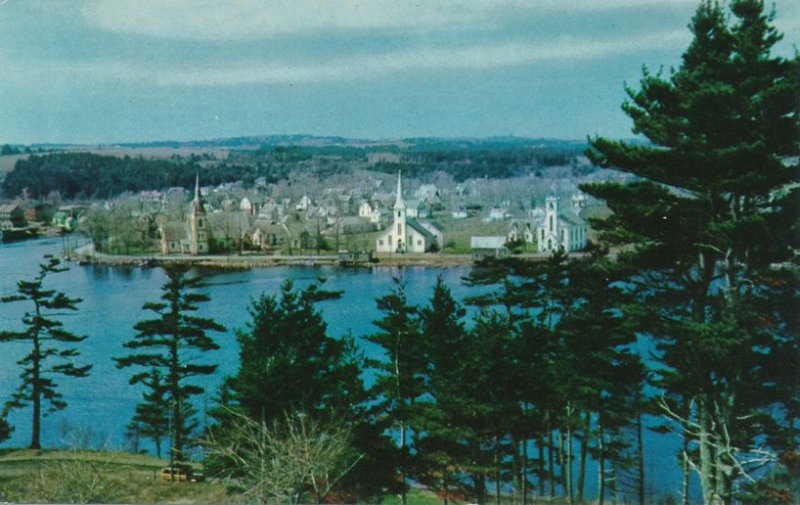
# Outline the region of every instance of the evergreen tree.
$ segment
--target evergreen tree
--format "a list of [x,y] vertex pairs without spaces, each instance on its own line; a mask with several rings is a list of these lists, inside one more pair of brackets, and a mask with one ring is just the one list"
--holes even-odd
[[211,375],[216,369],[217,365],[197,361],[200,354],[220,348],[207,333],[209,331],[225,331],[224,327],[212,319],[191,315],[199,309],[198,304],[209,300],[208,295],[195,291],[201,287],[202,278],[189,275],[187,265],[170,265],[165,268],[167,280],[162,287],[161,302],[145,302],[143,309],[156,314],[157,318],[144,320],[135,324],[136,335],[123,345],[133,352],[125,357],[114,358],[119,369],[133,366],[145,369],[132,374],[130,384],[152,384],[156,373],[163,380],[166,391],[164,399],[169,405],[172,430],[170,454],[176,460],[183,460],[183,453],[194,425],[191,419],[193,412],[190,401],[193,396],[204,393],[204,387],[189,381],[194,377]]
[[[600,138],[593,139],[589,155],[597,164],[637,175],[638,181],[627,185],[612,183],[589,185],[584,190],[606,200],[614,215],[604,223],[595,223],[609,243],[636,246],[624,258],[640,271],[629,280],[642,288],[641,328],[657,338],[659,365],[654,383],[667,392],[660,406],[680,425],[691,441],[691,463],[698,472],[705,503],[720,499],[730,502],[734,481],[762,459],[754,456],[759,436],[763,435],[762,414],[775,403],[775,376],[767,375],[767,358],[779,348],[775,330],[763,327],[762,299],[766,296],[761,275],[770,262],[782,260],[798,242],[786,223],[792,223],[790,203],[798,191],[785,189],[797,178],[797,163],[786,156],[798,152],[799,129],[797,63],[770,55],[772,48],[780,38],[761,0],[734,0],[729,3],[731,19],[718,2],[702,1],[690,25],[694,38],[683,57],[682,65],[667,77],[645,73],[638,90],[628,88],[630,99],[622,107],[633,120],[634,132],[646,136],[653,145],[632,145]],[[784,366],[796,366],[796,357],[784,360]]]
[[283,283],[279,297],[264,295],[253,301],[250,311],[252,319],[245,330],[236,331],[240,347],[240,368],[237,374],[226,381],[231,404],[250,417],[268,422],[279,421],[292,412],[302,412],[317,418],[345,413],[363,398],[358,396],[362,388],[359,376],[361,370],[352,338],[335,339],[327,334],[327,326],[315,304],[322,300],[340,297],[341,293],[322,290],[319,285],[313,284],[302,290],[296,290],[290,280]]
[[161,444],[164,436],[169,435],[169,414],[170,405],[168,397],[168,385],[162,381],[159,369],[153,369],[149,377],[141,379],[141,383],[146,388],[142,395],[142,400],[136,407],[129,429],[138,437],[147,437],[152,439],[156,447],[156,456],[161,458],[162,452]]
[[[371,423],[366,411],[367,397],[360,375],[365,365],[351,337],[337,338],[328,335],[327,325],[316,305],[321,301],[340,297],[341,292],[325,291],[320,284],[312,284],[301,290],[296,289],[290,280],[283,282],[279,296],[263,295],[253,301],[250,310],[252,321],[236,333],[240,346],[240,370],[225,382],[220,399],[220,407],[213,412],[218,423],[210,429],[213,436],[219,438],[236,431],[234,424],[241,415],[268,425],[284,422],[288,416],[302,415],[322,424],[337,423],[347,426],[351,433],[348,459],[359,462],[338,484],[337,490],[369,497],[378,494],[389,482],[391,474],[386,463],[387,442],[378,427]],[[206,464],[216,472],[228,471],[229,462],[211,459]]]
[[17,284],[17,293],[0,299],[3,303],[28,302],[33,306],[22,317],[23,329],[19,331],[0,331],[0,342],[23,342],[31,346],[31,350],[17,363],[22,367],[21,382],[11,399],[5,404],[4,415],[10,410],[32,405],[31,449],[40,449],[42,407],[45,402],[49,403],[51,410],[63,410],[67,404],[58,390],[56,376],[87,377],[92,365],[76,365],[73,360],[81,354],[76,348],[67,346],[85,340],[87,336],[78,336],[66,330],[62,322],[54,318],[59,311],[76,311],[81,298],[70,298],[61,291],[44,288],[45,280],[49,275],[67,270],[57,258],[47,255],[44,262],[39,265],[39,273],[31,280],[20,280]]
[[419,430],[415,444],[418,456],[414,471],[416,479],[436,490],[443,498],[445,504],[461,490],[466,462],[465,443],[469,434],[463,425],[456,420],[464,418],[464,408],[469,401],[464,394],[465,370],[464,364],[467,353],[472,351],[463,320],[466,312],[454,298],[443,278],[438,276],[429,305],[420,310],[423,352],[426,367],[424,373],[426,395],[414,406],[413,423]]
[[396,431],[398,438],[398,449],[394,461],[400,477],[402,504],[406,505],[407,479],[410,461],[410,425],[413,405],[424,391],[424,377],[426,369],[417,307],[409,305],[405,292],[404,286],[399,279],[395,279],[396,288],[377,300],[377,306],[383,313],[383,318],[373,323],[382,331],[365,337],[371,342],[378,345],[385,353],[383,359],[369,359],[368,364],[375,372],[375,383],[369,392],[375,401],[376,422],[380,425]]

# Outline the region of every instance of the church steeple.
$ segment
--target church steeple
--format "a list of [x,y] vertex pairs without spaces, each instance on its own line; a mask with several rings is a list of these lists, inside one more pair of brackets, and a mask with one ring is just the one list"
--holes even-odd
[[196,181],[194,197],[193,204],[193,210],[196,212],[203,212],[203,206],[202,204],[199,183],[199,172],[196,176]]
[[199,173],[196,177],[195,193],[189,217],[190,245],[190,253],[195,255],[200,254],[207,254],[209,250],[209,236],[207,220],[201,197],[199,183]]
[[397,187],[396,196],[396,201],[394,207],[395,210],[404,210],[406,207],[404,199],[402,195],[402,181],[401,176],[402,174],[400,170],[398,173]]

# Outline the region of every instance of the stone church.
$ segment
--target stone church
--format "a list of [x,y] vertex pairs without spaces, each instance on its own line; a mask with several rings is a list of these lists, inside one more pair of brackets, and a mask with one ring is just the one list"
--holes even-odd
[[161,237],[161,253],[165,255],[172,254],[188,254],[195,255],[209,253],[209,238],[208,223],[200,192],[199,174],[196,179],[195,193],[186,222],[167,222],[160,227]]

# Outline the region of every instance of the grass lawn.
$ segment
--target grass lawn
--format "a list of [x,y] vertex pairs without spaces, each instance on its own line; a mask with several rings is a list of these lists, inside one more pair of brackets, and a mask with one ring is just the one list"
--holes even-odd
[[147,456],[117,452],[56,450],[2,449],[0,453],[0,502],[37,503],[163,503],[170,502],[193,503],[236,503],[236,497],[228,496],[224,484],[211,482],[191,483],[160,482],[158,471],[169,463],[165,460]]

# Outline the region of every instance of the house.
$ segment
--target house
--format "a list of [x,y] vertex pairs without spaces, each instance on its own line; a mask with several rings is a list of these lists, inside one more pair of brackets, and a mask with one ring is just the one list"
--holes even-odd
[[240,201],[239,210],[248,214],[249,215],[254,215],[258,213],[258,207],[257,203],[253,201],[250,197],[244,196]]
[[384,211],[376,204],[372,211],[371,215],[369,217],[370,223],[375,224],[379,224],[384,216]]
[[538,240],[537,233],[538,228],[543,225],[545,218],[545,213],[543,209],[539,208],[535,208],[528,212],[528,219],[515,219],[511,221],[507,238],[508,242],[523,242],[529,244],[533,244]]
[[165,223],[160,227],[161,243],[161,253],[165,255],[170,254],[189,254],[196,255],[209,253],[209,230],[207,218],[200,192],[199,175],[196,179],[195,193],[186,222],[171,222]]
[[44,202],[36,204],[34,203],[30,203],[23,206],[23,212],[25,220],[29,222],[48,222],[52,219],[54,212],[54,208],[52,204]]
[[468,217],[468,213],[467,213],[466,209],[460,208],[461,209],[452,210],[451,215],[453,219],[464,219]]
[[484,218],[483,222],[488,222],[499,221],[504,220],[510,216],[506,208],[500,207],[494,207],[490,209],[488,217]]
[[506,236],[508,242],[516,242],[533,243],[536,239],[536,230],[539,224],[526,220],[520,220],[516,219],[511,221],[508,234]]
[[298,202],[296,206],[296,210],[301,211],[309,210],[307,209],[314,204],[311,198],[306,195],[304,195]]
[[282,223],[267,222],[261,221],[257,221],[250,235],[252,246],[259,249],[266,249],[274,247],[285,247],[290,245],[291,235],[286,225]]
[[363,201],[359,204],[358,211],[358,215],[359,217],[368,219],[371,218],[374,209],[372,205],[367,201]]
[[502,236],[472,236],[470,240],[470,245],[474,261],[480,261],[488,257],[501,259],[508,257],[509,251],[505,245],[506,241],[506,237]]
[[6,204],[0,205],[0,228],[10,228],[21,227],[25,225],[24,209],[17,203]]
[[420,253],[437,250],[443,246],[443,232],[441,226],[431,222],[423,221],[411,216],[402,192],[402,178],[399,172],[398,177],[396,198],[393,210],[393,223],[376,239],[376,251],[380,253],[400,253],[411,252]]
[[429,200],[434,198],[439,197],[440,193],[438,188],[433,184],[423,184],[415,191],[414,195],[417,199],[424,200]]
[[560,198],[556,196],[547,196],[546,201],[544,222],[537,228],[538,252],[553,252],[559,250],[570,252],[581,250],[585,248],[587,243],[587,222],[571,209],[560,209]]

